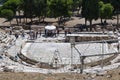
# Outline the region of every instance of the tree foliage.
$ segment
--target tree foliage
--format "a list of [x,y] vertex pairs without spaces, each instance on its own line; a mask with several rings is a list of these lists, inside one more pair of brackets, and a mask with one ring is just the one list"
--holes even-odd
[[82,7],[82,17],[84,17],[86,21],[87,19],[90,23],[90,27],[92,24],[92,20],[95,19],[95,20],[98,19],[99,15],[99,3],[98,5],[99,1],[100,0],[83,0]]
[[3,9],[1,12],[1,17],[3,17],[7,19],[9,21],[13,19],[14,13],[12,10],[8,9]]
[[[99,0],[84,0],[83,3],[82,8],[83,6],[82,11],[82,16],[86,18],[87,20],[91,20],[96,19],[98,18],[99,8],[99,3],[98,5]],[[85,2],[84,3],[84,1],[85,1]]]
[[99,15],[101,19],[107,19],[112,17],[113,11],[114,10],[113,6],[109,3],[104,4],[101,0],[99,3],[100,10],[99,8],[100,11],[98,12],[100,12]]
[[22,3],[24,15],[25,17],[32,18],[34,14],[35,5],[34,4],[34,0],[23,0],[23,3]]
[[110,3],[108,3],[103,6],[104,10],[104,18],[106,18],[107,19],[112,17],[112,13],[114,8],[113,7]]
[[6,1],[3,5],[3,9],[11,9],[15,14],[16,12],[18,7],[21,3],[21,1],[19,0],[10,0]]
[[120,0],[111,0],[111,4],[113,5],[114,9],[114,13],[117,14],[117,25],[119,25],[119,20],[120,8]]
[[[1,10],[0,11],[1,11],[1,15],[2,17],[7,18],[9,19],[12,20],[12,18],[14,18],[16,14],[17,11],[19,10],[19,6],[20,6],[20,4],[22,4],[21,0],[6,0],[6,2],[3,3],[3,6],[1,6]],[[4,12],[9,12],[8,14]],[[7,15],[5,16],[5,15]],[[9,14],[10,13],[10,14]],[[8,17],[9,16],[9,17]],[[17,20],[17,19],[16,19]],[[17,23],[18,23],[18,22]]]
[[82,0],[73,0],[73,5],[72,6],[74,12],[76,9],[81,7],[82,5]]
[[35,6],[34,10],[35,16],[39,18],[39,22],[40,20],[40,19],[45,17],[47,14],[47,9],[48,11],[47,4],[47,0],[34,0],[34,4]]
[[49,16],[57,18],[57,17],[66,16],[70,16],[70,11],[72,3],[72,0],[48,0],[48,6],[49,10],[48,14]]
[[120,12],[120,0],[111,0],[111,4],[113,5],[115,11],[119,10]]
[[[11,10],[11,15],[13,11],[14,14],[12,15],[16,16],[16,12],[20,13],[20,10],[23,14],[21,15],[24,15],[25,19],[30,18],[32,22],[32,18],[36,18],[35,17],[39,18],[39,22],[40,21],[46,17],[61,18],[59,19],[66,17],[70,17],[73,11],[75,11],[81,8],[82,5],[82,11],[81,13],[83,18],[85,18],[85,22],[88,21],[90,22],[90,25],[92,25],[92,20],[95,20],[99,18],[99,17],[103,19],[106,19],[111,17],[113,12],[116,12],[115,13],[120,11],[120,0],[5,0],[5,2],[4,2],[2,7],[0,8],[0,12],[4,11],[5,10]],[[17,22],[17,17],[16,20]],[[114,8],[114,11],[113,10]]]
[[102,2],[106,4],[106,3],[110,3],[112,1],[110,0],[101,0]]

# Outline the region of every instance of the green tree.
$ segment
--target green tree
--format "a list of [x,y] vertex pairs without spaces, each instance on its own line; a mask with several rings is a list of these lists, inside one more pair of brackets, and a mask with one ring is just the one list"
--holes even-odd
[[113,6],[109,3],[108,3],[104,5],[104,18],[107,19],[108,19],[112,17],[113,10],[114,10]]
[[77,10],[78,11],[77,13],[78,15],[81,8],[82,4],[82,0],[73,0],[72,8],[73,12]]
[[109,3],[112,1],[110,0],[100,0],[104,2],[102,3],[106,3],[104,4]]
[[47,0],[34,0],[35,10],[35,17],[36,15],[39,19],[39,23],[42,18],[43,20],[44,21],[45,16],[46,18],[47,12]]
[[99,0],[83,0],[82,3],[82,13],[81,11],[82,17],[86,18],[85,19],[85,25],[87,20],[90,22],[90,30],[92,30],[92,20],[95,19],[95,20],[98,19],[99,15]]
[[35,9],[34,0],[23,0],[22,4],[23,8],[24,15],[26,18],[26,24],[27,22],[27,18],[30,18],[32,23],[32,18],[34,17],[35,11],[34,12]]
[[73,2],[72,0],[48,0],[48,5],[49,9],[48,14],[50,17],[58,18],[58,25],[61,19],[61,17],[70,17],[71,15],[71,6]]
[[[21,17],[21,12],[23,12],[23,0],[19,0],[19,2],[17,6],[16,12],[18,12],[18,15],[15,16],[18,16],[19,21],[21,24],[21,19],[20,15]],[[18,21],[16,17],[16,19],[18,25]],[[22,15],[23,15],[23,14],[22,13]]]
[[9,20],[10,22],[10,26],[11,24],[11,20],[12,20],[14,16],[14,12],[12,10],[8,9],[5,9],[1,10],[1,14],[0,12],[1,17],[6,18],[8,22]]
[[112,18],[113,10],[114,9],[112,5],[109,3],[105,4],[101,1],[102,2],[99,2],[100,9],[99,13],[100,12],[101,23],[102,23],[102,19],[105,19],[106,22],[106,19]]
[[99,3],[99,16],[101,19],[101,23],[102,25],[103,21],[102,19],[104,18],[104,3],[105,2],[101,1]]
[[3,4],[3,8],[6,9],[11,9],[15,14],[16,12],[18,7],[20,3],[21,5],[21,0],[9,0],[7,1]]
[[[2,7],[4,9],[9,9],[13,11],[15,15],[16,16],[16,12],[18,11],[19,13],[19,7],[21,3],[21,0],[9,0],[5,2]],[[18,21],[17,16],[16,19],[17,25],[18,23]]]
[[111,4],[113,5],[114,9],[114,11],[117,15],[117,26],[119,24],[119,20],[120,8],[120,0],[111,0]]

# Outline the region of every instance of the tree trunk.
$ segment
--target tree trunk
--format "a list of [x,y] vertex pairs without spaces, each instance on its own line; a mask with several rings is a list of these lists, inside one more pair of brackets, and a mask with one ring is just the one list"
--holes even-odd
[[19,19],[20,23],[22,22],[21,19],[22,18],[19,18],[20,20]]
[[85,25],[87,32],[88,30],[87,23],[87,19],[85,17]]
[[90,20],[90,31],[92,31],[92,20]]
[[43,18],[43,22],[45,22],[44,18],[45,19],[44,15],[42,18]]
[[72,10],[72,15],[74,15],[74,7]]
[[18,11],[19,17],[19,22],[21,23],[20,11]]
[[41,20],[41,17],[39,17],[39,24]]
[[119,26],[119,14],[117,14],[117,26]]
[[19,25],[18,22],[19,24],[17,17],[16,19],[17,25]]
[[79,15],[79,8],[77,11],[77,15]]
[[65,18],[65,17],[63,17],[63,25],[65,25],[65,21],[66,23]]
[[25,17],[23,20],[23,23],[25,23]]
[[25,22],[26,24],[27,22],[27,17]]
[[32,24],[33,21],[33,18],[30,18]]
[[11,25],[11,19],[10,21],[10,27]]
[[103,21],[101,17],[101,24],[103,24]]
[[58,26],[60,26],[60,18],[58,16]]
[[87,19],[85,17],[85,25],[87,25]]

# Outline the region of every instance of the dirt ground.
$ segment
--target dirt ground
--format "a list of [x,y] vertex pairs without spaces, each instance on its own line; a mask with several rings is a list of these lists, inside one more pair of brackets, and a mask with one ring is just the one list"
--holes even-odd
[[24,72],[19,73],[7,72],[0,72],[0,80],[120,80],[120,68],[116,69],[112,70],[106,72],[108,73],[103,75],[93,74],[81,74],[71,73],[57,74],[46,74],[32,73],[22,73]]
[[[65,21],[65,26],[68,27],[72,27],[78,24],[85,24],[85,19],[84,18],[76,17],[71,17],[71,20],[70,20],[66,22]],[[56,19],[54,18],[45,18],[45,22],[55,23],[55,25],[58,20],[56,17]],[[7,20],[3,18],[0,18],[0,26],[3,25],[7,26],[10,25],[10,22],[4,22]],[[110,23],[114,24],[117,24],[117,20],[115,16],[114,19],[108,19],[107,22],[108,23],[112,24]],[[97,24],[102,22],[101,21],[99,18],[98,20],[94,21],[96,20],[93,20],[93,24]],[[11,24],[16,24],[16,19],[13,19],[11,22]],[[38,19],[33,19],[33,21],[36,21]],[[89,23],[87,20],[87,25],[89,25]],[[24,21],[23,18],[22,21]],[[30,21],[29,19],[28,22]]]

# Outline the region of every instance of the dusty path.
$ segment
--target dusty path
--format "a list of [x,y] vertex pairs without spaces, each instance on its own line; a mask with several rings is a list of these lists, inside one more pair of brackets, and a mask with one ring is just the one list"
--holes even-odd
[[119,68],[117,69],[112,70],[106,72],[108,73],[104,75],[88,74],[72,74],[68,73],[64,74],[46,74],[32,73],[14,73],[6,72],[8,73],[1,72],[0,75],[0,80],[120,80],[120,69]]
[[[84,18],[76,17],[71,17],[71,20],[70,20],[65,23],[66,27],[72,27],[76,25],[77,24],[85,24],[85,19]],[[10,22],[5,22],[6,19],[2,18],[0,18],[0,27],[2,25],[9,26],[10,24]],[[45,21],[48,22],[56,23],[58,19],[56,18],[57,19],[53,18],[45,18]],[[108,19],[107,22],[109,23],[116,24],[117,23],[117,19],[115,18],[116,19],[111,20],[113,19]],[[100,19],[96,20],[97,21],[93,20],[93,24],[96,24],[101,23]],[[16,20],[14,18],[11,22],[12,24],[16,24]],[[89,24],[89,22],[87,21],[88,26]],[[35,20],[37,19],[32,19]],[[28,19],[28,21],[29,21],[29,20]]]

